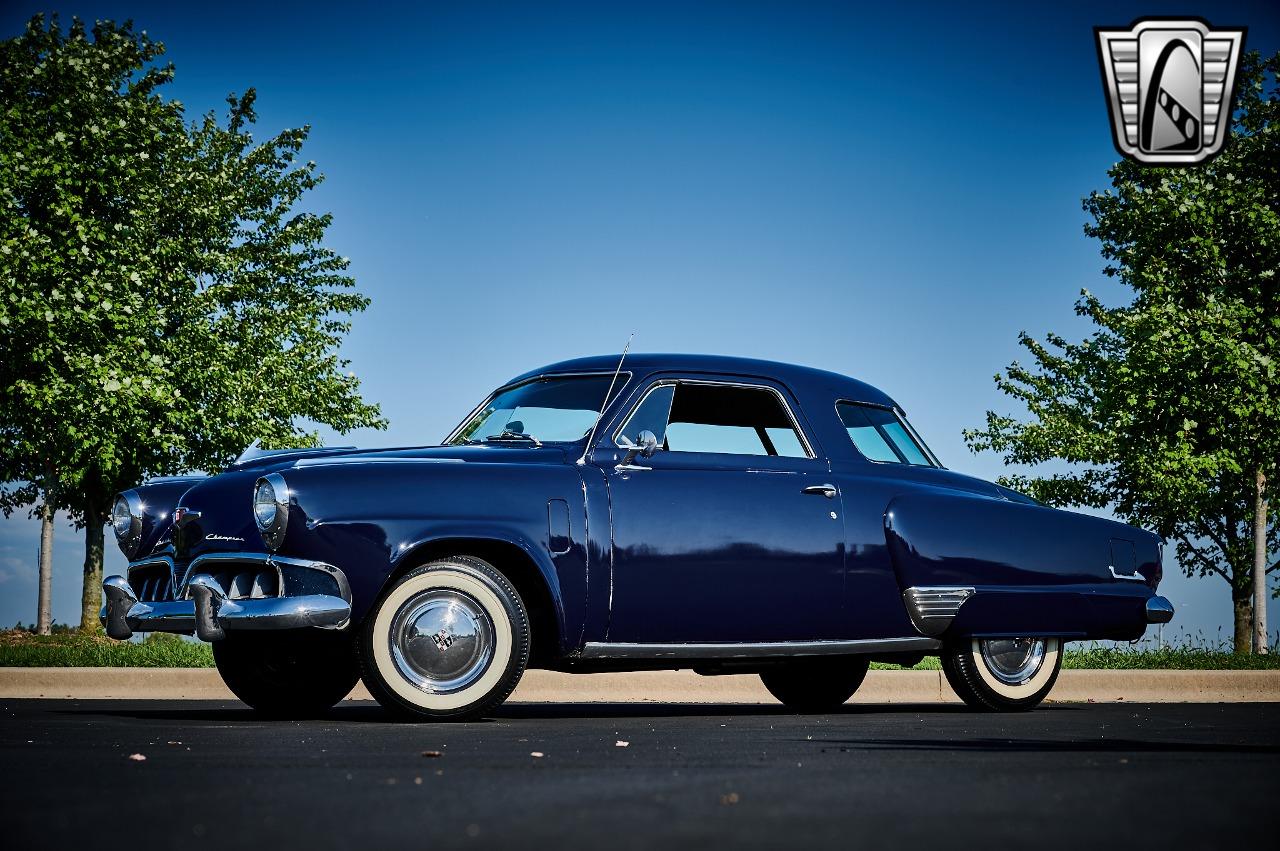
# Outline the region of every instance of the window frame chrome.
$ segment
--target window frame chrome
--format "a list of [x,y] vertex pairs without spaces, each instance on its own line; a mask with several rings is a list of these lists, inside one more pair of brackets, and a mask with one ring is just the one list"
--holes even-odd
[[[813,449],[813,444],[795,414],[785,395],[776,387],[767,384],[713,379],[699,379],[679,377],[665,377],[657,380],[643,391],[636,402],[622,419],[610,438],[609,448],[621,449],[617,441],[630,421],[650,394],[663,386],[684,384],[695,385],[729,387],[754,390],[764,390],[772,393],[781,404],[806,454],[802,460],[817,460],[819,457]],[[738,453],[702,453],[663,449],[659,451],[683,454],[715,454],[746,458],[772,457],[791,458],[796,456],[775,455],[775,456]],[[667,415],[669,426],[670,408]],[[665,444],[665,430],[662,442]]]

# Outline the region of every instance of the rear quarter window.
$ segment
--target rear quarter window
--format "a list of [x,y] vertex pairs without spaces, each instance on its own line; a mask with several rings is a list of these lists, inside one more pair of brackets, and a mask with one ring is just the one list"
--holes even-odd
[[929,453],[916,439],[895,411],[875,406],[844,402],[837,403],[838,413],[851,441],[859,452],[869,460],[884,463],[898,463],[916,466],[936,466]]

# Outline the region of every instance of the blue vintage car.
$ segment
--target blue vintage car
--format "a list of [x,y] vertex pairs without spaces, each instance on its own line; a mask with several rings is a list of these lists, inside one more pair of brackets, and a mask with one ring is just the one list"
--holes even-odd
[[219,476],[157,480],[118,496],[111,522],[129,563],[128,576],[108,578],[103,619],[109,635],[123,640],[138,631],[193,633],[212,644],[218,669],[231,691],[257,710],[280,717],[324,711],[362,679],[385,708],[432,719],[476,717],[499,706],[529,667],[579,672],[688,668],[704,674],[758,673],[773,696],[801,711],[831,710],[854,694],[873,659],[906,664],[939,655],[949,683],[970,706],[985,710],[1028,710],[1051,691],[1068,639],[1138,639],[1149,623],[1167,622],[1174,609],[1155,591],[1161,579],[1162,539],[1130,525],[1048,508],[1012,490],[944,469],[886,393],[843,375],[790,365],[729,357],[649,354],[575,359],[523,374],[494,391],[439,446],[370,450],[339,448],[248,453]]

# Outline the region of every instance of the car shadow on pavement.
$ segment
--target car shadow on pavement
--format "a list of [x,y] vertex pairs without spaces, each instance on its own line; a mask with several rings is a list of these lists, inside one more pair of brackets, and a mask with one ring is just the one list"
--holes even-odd
[[910,751],[944,751],[954,753],[1094,753],[1105,754],[1184,753],[1269,755],[1280,754],[1280,745],[1219,742],[1179,742],[1126,739],[1037,739],[1017,738],[935,739],[814,739],[810,742],[826,753],[862,752],[877,750]]
[[[501,721],[611,718],[787,717],[799,715],[781,705],[749,704],[595,702],[567,703],[512,703],[501,706],[492,715],[474,723]],[[57,710],[61,714],[77,716],[93,715],[144,720],[188,722],[241,722],[246,724],[279,723],[269,717],[260,715],[242,704],[228,701],[141,701],[129,703],[88,700]],[[970,712],[966,706],[952,704],[848,704],[835,711],[805,717],[877,716],[905,714],[955,715]],[[307,720],[312,723],[430,723],[403,719],[389,713],[372,701],[345,701],[326,713]]]
[[[543,719],[602,718],[724,717],[796,716],[801,714],[780,705],[764,704],[652,703],[617,702],[613,703],[513,703],[502,706],[494,713],[497,718]],[[847,704],[834,711],[814,714],[810,717],[938,713],[962,713],[968,711],[965,706],[937,704]]]

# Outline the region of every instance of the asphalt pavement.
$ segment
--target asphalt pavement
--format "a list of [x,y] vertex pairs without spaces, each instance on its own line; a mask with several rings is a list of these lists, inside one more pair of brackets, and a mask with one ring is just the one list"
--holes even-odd
[[1269,800],[1280,772],[1280,704],[1049,705],[1024,715],[982,715],[954,706],[851,705],[835,715],[799,716],[768,706],[613,704],[515,704],[485,722],[414,725],[390,721],[375,704],[346,702],[323,719],[303,722],[265,722],[234,702],[3,700],[0,706],[0,835],[9,849],[331,848],[427,849],[460,847],[599,848],[838,847],[842,848],[1111,847],[1229,848],[1253,840],[1274,848],[1278,831]]

